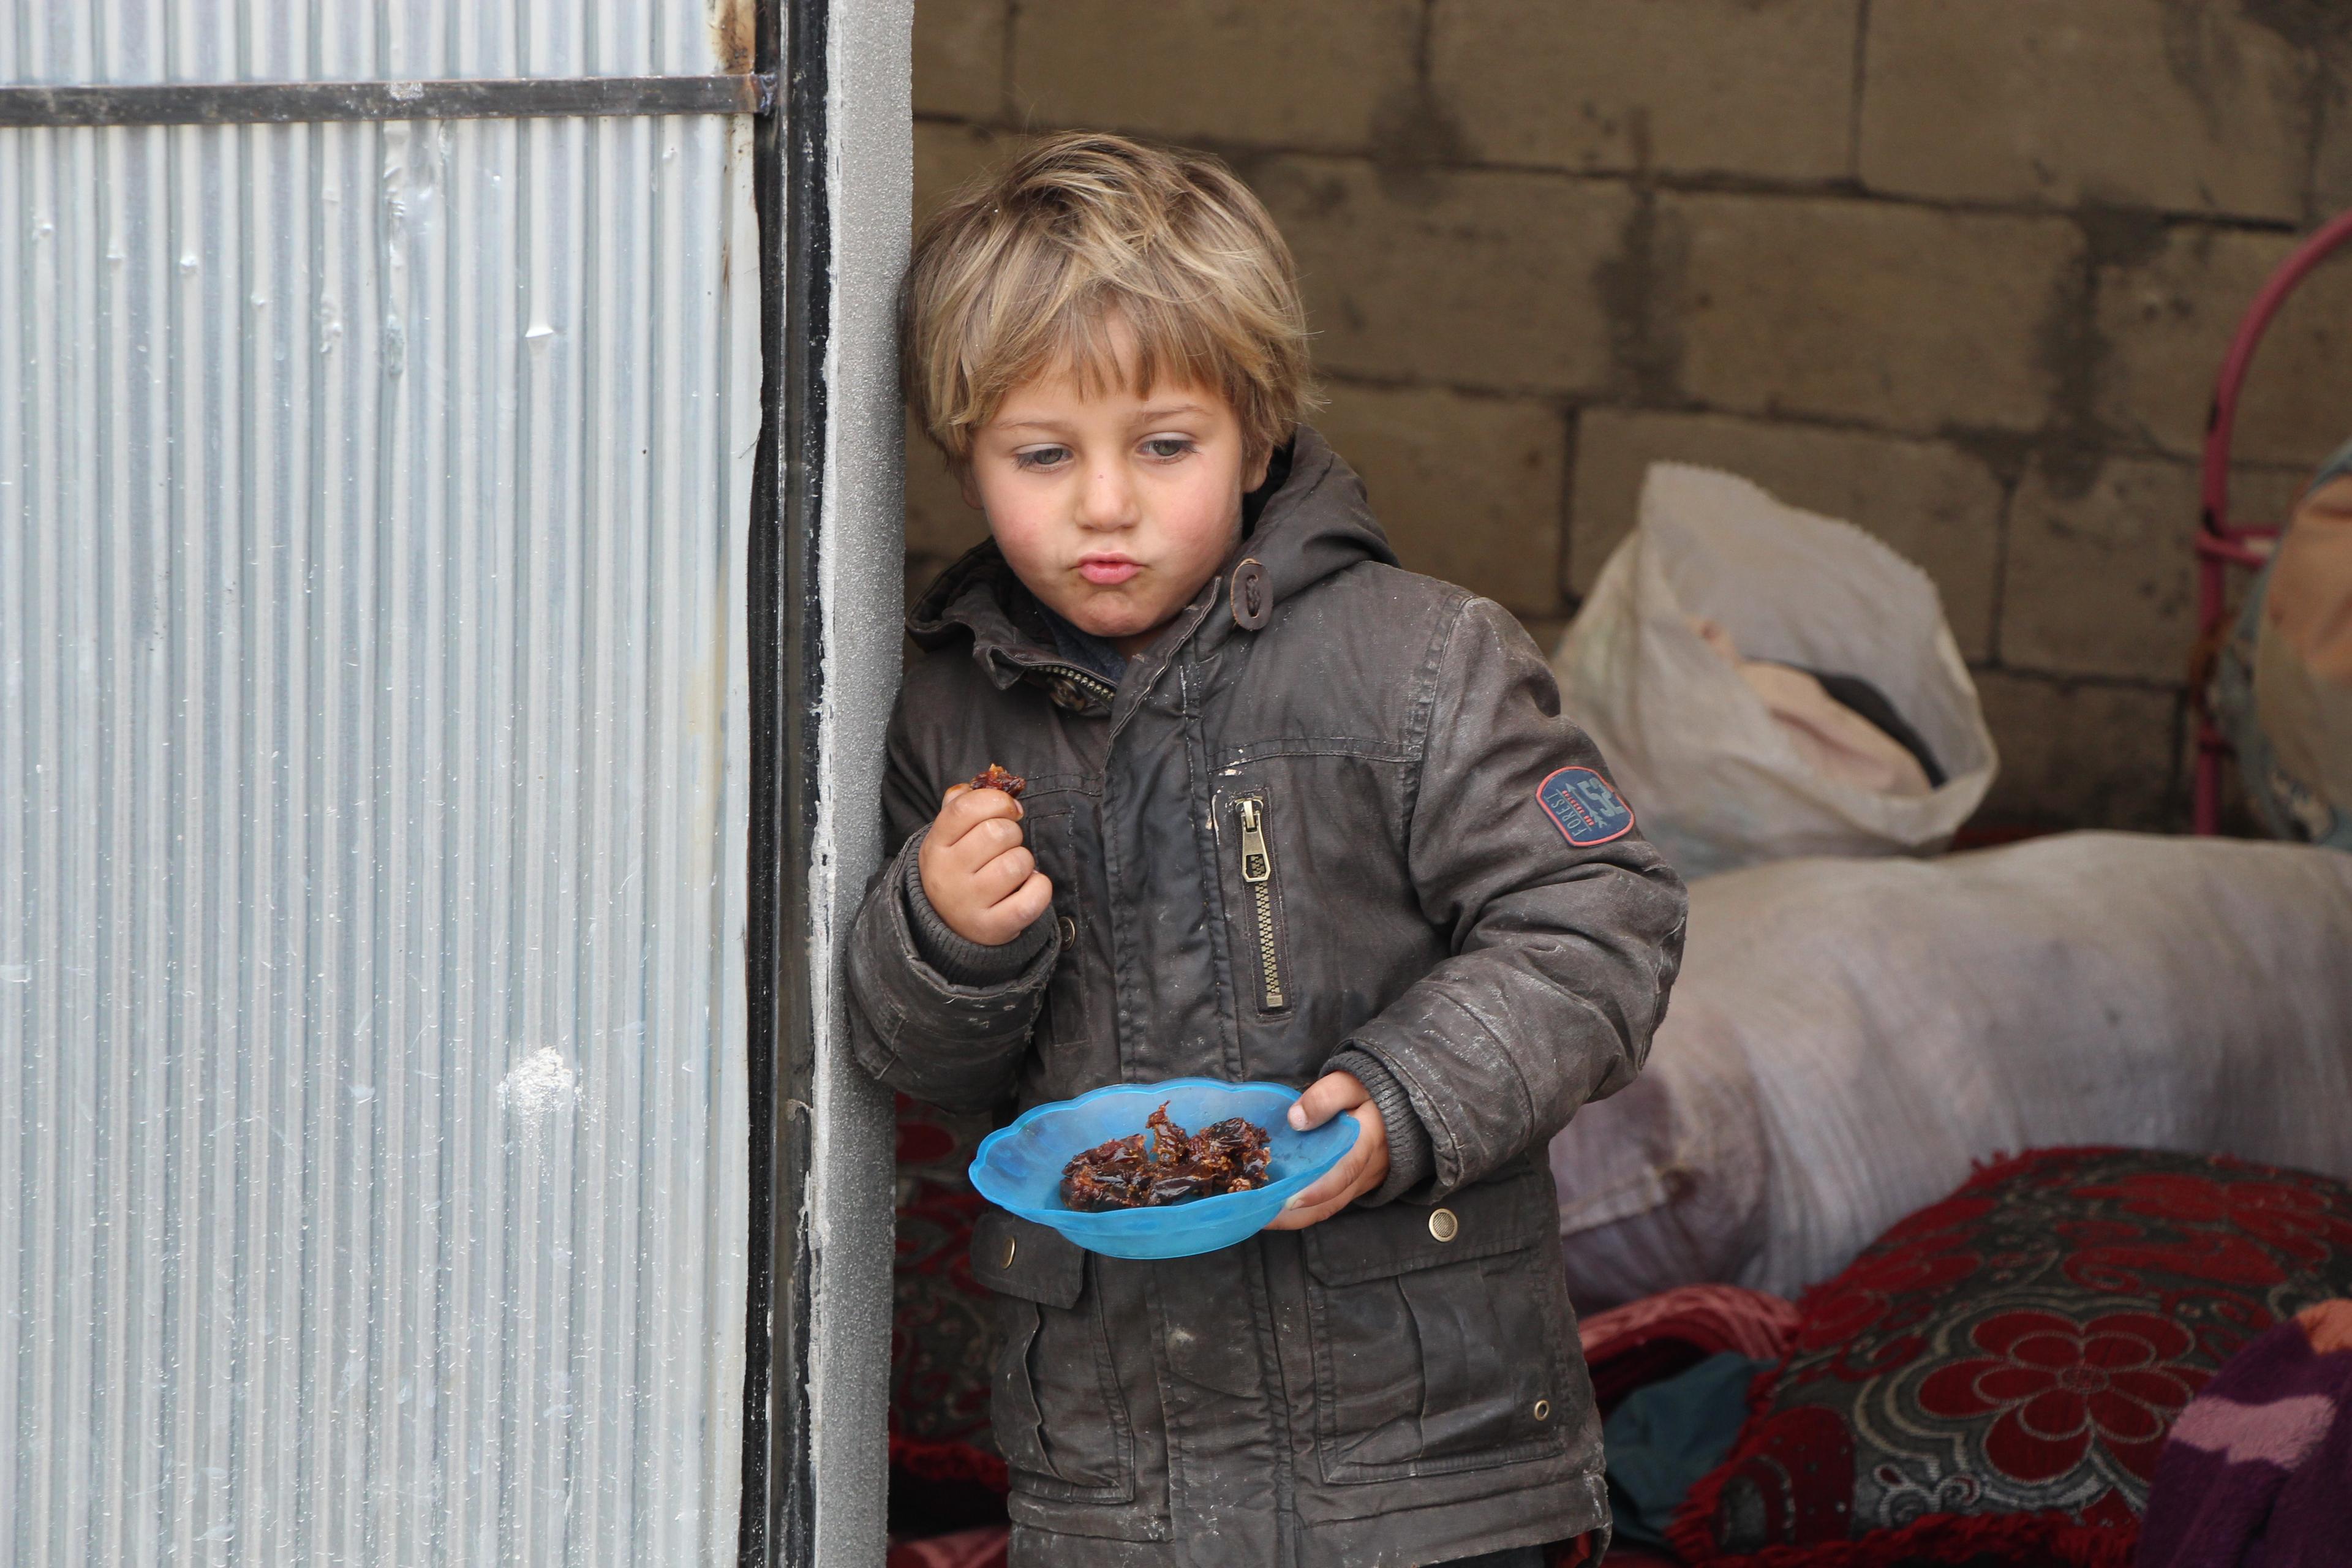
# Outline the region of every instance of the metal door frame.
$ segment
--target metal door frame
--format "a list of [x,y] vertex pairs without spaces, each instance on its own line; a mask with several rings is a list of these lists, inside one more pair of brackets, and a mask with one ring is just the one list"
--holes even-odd
[[751,1052],[751,1255],[741,1548],[743,1568],[880,1562],[885,1540],[888,1366],[894,1230],[892,1097],[850,1059],[838,986],[841,945],[879,853],[884,736],[900,671],[903,574],[902,423],[896,365],[896,296],[911,223],[911,0],[759,0],[755,70],[774,73],[780,112],[761,121],[755,159],[762,260],[763,359],[770,372],[754,499],[752,754],[752,843],[751,1034],[771,1050]]

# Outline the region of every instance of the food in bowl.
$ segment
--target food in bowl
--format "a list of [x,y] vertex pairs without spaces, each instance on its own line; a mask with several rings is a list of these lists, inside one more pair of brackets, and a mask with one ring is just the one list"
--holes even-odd
[[1169,1205],[1198,1198],[1255,1189],[1266,1184],[1270,1159],[1269,1133],[1242,1117],[1228,1118],[1190,1135],[1168,1118],[1165,1101],[1147,1118],[1146,1131],[1108,1141],[1072,1157],[1064,1167],[1060,1193],[1066,1205],[1082,1212]]

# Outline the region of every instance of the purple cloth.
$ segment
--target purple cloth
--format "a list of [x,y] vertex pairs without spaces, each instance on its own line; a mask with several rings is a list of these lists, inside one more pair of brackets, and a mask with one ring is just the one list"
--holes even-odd
[[2156,1469],[2140,1540],[2137,1568],[2326,1568],[2344,1563],[2352,1551],[2352,1300],[2326,1301],[2270,1330],[2229,1362],[2177,1418]]

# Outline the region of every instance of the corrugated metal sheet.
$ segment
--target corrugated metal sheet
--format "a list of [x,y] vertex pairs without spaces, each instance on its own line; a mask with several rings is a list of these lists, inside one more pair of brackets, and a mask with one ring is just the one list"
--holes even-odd
[[408,79],[694,74],[748,68],[751,46],[751,0],[12,0],[0,16],[0,80],[42,84]]
[[[0,1361],[14,1414],[0,1428],[0,1557],[12,1564],[718,1563],[734,1558],[747,1218],[742,949],[746,796],[744,552],[759,383],[747,125],[675,120],[0,132]],[[19,4],[0,26],[0,79],[100,80],[257,77],[712,69],[699,4]]]

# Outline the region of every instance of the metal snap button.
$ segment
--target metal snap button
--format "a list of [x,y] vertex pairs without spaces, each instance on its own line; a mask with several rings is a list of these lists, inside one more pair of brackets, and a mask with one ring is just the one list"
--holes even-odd
[[1539,1423],[1548,1420],[1551,1407],[1549,1400],[1539,1399],[1535,1403],[1532,1412],[1533,1418]]
[[1075,920],[1071,917],[1066,915],[1059,918],[1057,926],[1060,945],[1065,951],[1074,944],[1077,933]]
[[1428,1219],[1428,1229],[1433,1238],[1441,1243],[1449,1242],[1458,1234],[1459,1225],[1457,1217],[1450,1209],[1441,1207],[1433,1211]]
[[1017,1250],[1017,1237],[1007,1237],[1001,1268],[1008,1268],[1013,1265]]

